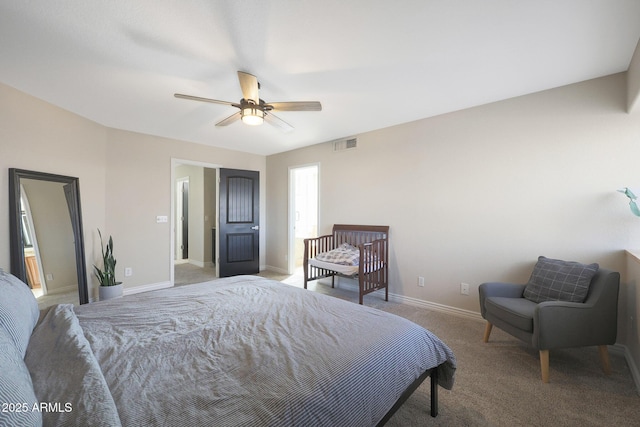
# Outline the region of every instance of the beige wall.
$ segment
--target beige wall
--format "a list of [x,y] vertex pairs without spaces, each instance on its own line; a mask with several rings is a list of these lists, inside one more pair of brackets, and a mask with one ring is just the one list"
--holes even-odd
[[[620,74],[359,135],[357,150],[334,153],[331,142],[267,157],[268,266],[286,270],[287,236],[287,167],[320,162],[320,233],[330,232],[332,223],[390,224],[390,293],[478,313],[478,284],[489,280],[525,282],[538,255],[587,262],[597,261],[603,266],[625,273],[624,249],[640,246],[640,219],[630,213],[626,198],[615,190],[624,186],[639,187],[638,162],[640,158],[640,114],[626,114],[626,74]],[[620,337],[625,342],[626,317],[638,311],[621,300]],[[460,282],[471,283],[470,296],[460,295]],[[425,288],[417,287],[417,276],[425,276]]]
[[[126,280],[126,287],[162,284],[170,280],[171,272],[170,255],[172,236],[171,223],[156,223],[156,215],[172,216],[171,195],[173,187],[171,180],[171,159],[176,159],[220,165],[222,167],[255,170],[265,177],[265,157],[239,152],[113,129],[108,129],[108,139],[106,227],[118,242],[120,268],[131,267],[135,274]],[[265,264],[265,238],[263,229],[261,233],[260,266]],[[260,207],[260,217],[265,218],[264,200]],[[265,194],[264,178],[261,183],[261,194]]]
[[[125,293],[138,286],[168,285],[171,277],[171,249],[172,232],[169,223],[156,223],[156,215],[171,216],[171,178],[172,158],[215,164],[225,167],[260,171],[262,177],[261,194],[265,195],[265,157],[108,128],[29,96],[0,83],[0,199],[5,207],[8,203],[8,168],[13,167],[79,177],[85,238],[87,267],[92,297],[97,285],[93,277],[91,265],[99,259],[100,249],[97,228],[101,229],[105,235],[113,235],[118,265],[118,279],[123,280],[123,267],[132,267],[134,274],[125,280]],[[0,267],[8,271],[10,262],[8,237],[0,240]],[[8,208],[0,209],[0,235],[8,236]],[[261,233],[261,265],[265,264],[264,229]],[[265,205],[262,201],[260,211],[261,219],[265,218]]]
[[[4,85],[0,83],[0,206],[0,236],[6,236],[0,240],[0,268],[9,271],[10,261],[9,249],[8,168],[17,168],[78,177],[81,195],[81,205],[85,233],[89,233],[99,227],[104,228],[105,219],[106,157],[107,135],[106,128],[83,118],[63,110]],[[88,275],[92,276],[91,265],[95,255],[89,244],[86,248],[87,269]]]

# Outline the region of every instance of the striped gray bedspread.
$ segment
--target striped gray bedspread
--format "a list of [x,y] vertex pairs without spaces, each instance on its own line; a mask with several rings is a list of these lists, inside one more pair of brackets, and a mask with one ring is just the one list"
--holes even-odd
[[427,369],[439,367],[439,384],[449,390],[453,384],[455,358],[451,350],[429,331],[398,316],[255,276],[239,276],[205,283],[144,293],[75,308],[76,315],[104,376],[123,426],[371,426],[379,422],[407,387]]

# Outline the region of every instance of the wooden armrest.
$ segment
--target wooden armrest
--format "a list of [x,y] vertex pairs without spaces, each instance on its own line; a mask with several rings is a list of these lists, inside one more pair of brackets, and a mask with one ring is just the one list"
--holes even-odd
[[325,235],[314,238],[306,238],[303,240],[304,244],[304,262],[306,263],[308,259],[314,258],[318,253],[326,252],[333,249],[333,235]]
[[378,239],[370,242],[363,243],[358,245],[358,247],[360,250],[361,254],[367,251],[376,253],[381,252],[387,248],[387,239]]
[[387,263],[387,239],[378,239],[373,241],[360,244],[358,247],[360,250],[360,273],[362,273],[365,265],[378,265],[378,268]]

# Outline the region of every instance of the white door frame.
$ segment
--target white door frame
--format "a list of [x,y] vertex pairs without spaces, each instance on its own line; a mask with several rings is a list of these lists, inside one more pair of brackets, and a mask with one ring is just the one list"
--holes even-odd
[[295,271],[295,224],[296,220],[295,203],[295,179],[293,179],[295,170],[316,166],[317,170],[317,221],[318,229],[321,222],[320,217],[320,163],[318,162],[294,166],[290,166],[288,176],[289,183],[288,218],[288,237],[287,274],[293,274]]

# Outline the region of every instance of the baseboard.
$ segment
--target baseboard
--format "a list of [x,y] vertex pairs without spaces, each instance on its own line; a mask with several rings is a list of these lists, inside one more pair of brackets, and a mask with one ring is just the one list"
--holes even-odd
[[453,315],[477,321],[484,321],[480,314],[476,312],[445,305],[396,294],[389,293],[389,298],[391,301],[414,306],[421,308]]
[[76,285],[70,285],[72,286],[67,286],[50,290],[48,290],[47,295],[51,295],[62,294],[71,292],[78,291],[78,286]]
[[137,286],[129,288],[124,287],[123,292],[123,296],[130,295],[150,291],[168,288],[173,286],[170,281],[165,281],[167,282],[162,282],[144,285]]
[[285,269],[268,265],[265,265],[260,267],[260,271],[264,271],[265,270],[280,274],[286,275],[287,274],[291,274]]
[[631,373],[633,381],[634,381],[638,395],[640,395],[640,370],[635,361],[628,347],[622,344],[616,344],[608,347],[612,353],[624,356]]
[[[480,313],[436,303],[389,292],[389,299],[390,301],[409,305],[430,310],[458,316],[478,321],[484,321]],[[340,277],[335,286],[354,292],[359,292],[359,286],[356,280]],[[379,290],[367,295],[380,295],[384,298],[384,290]]]
[[189,259],[188,263],[196,266],[200,268],[204,268],[210,265],[208,264],[210,263],[204,263],[206,262],[190,259]]

